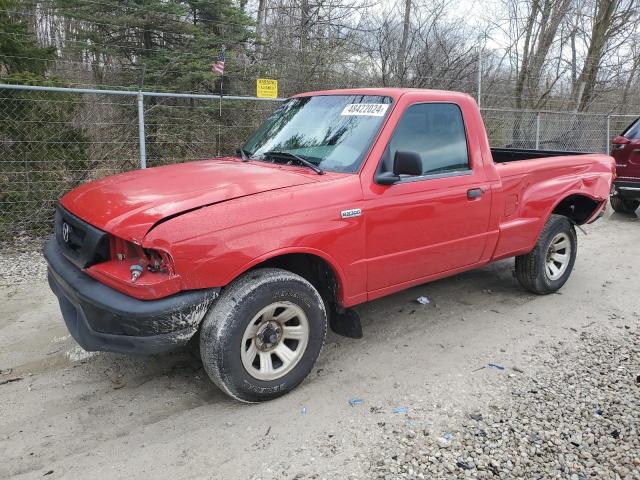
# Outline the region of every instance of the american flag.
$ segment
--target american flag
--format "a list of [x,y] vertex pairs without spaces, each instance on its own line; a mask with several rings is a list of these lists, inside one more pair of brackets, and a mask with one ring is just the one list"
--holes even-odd
[[224,49],[222,49],[220,53],[216,59],[212,64],[212,65],[211,69],[213,74],[223,75],[224,71],[225,57]]

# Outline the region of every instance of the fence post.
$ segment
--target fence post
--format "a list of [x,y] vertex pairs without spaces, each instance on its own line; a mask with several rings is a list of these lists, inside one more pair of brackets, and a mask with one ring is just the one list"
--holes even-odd
[[606,126],[606,135],[604,151],[605,154],[609,154],[609,143],[611,138],[610,129],[610,121],[611,115],[607,113]]
[[479,44],[478,49],[478,64],[477,68],[478,72],[477,77],[477,103],[479,107],[481,106],[481,102],[482,80],[482,50]]
[[146,146],[145,133],[144,110],[144,94],[139,90],[137,97],[138,120],[139,140],[140,168],[145,169],[147,165],[146,164]]
[[540,136],[540,112],[536,112],[536,127],[535,146],[536,150],[539,150]]

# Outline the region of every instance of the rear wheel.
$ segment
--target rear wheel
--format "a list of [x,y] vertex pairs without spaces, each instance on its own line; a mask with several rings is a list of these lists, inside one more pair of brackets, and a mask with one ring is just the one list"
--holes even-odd
[[625,199],[621,197],[615,196],[611,196],[610,201],[611,205],[614,211],[620,213],[632,213],[636,211],[640,205],[640,201],[632,199]]
[[515,262],[516,277],[524,288],[538,294],[548,294],[556,291],[563,286],[568,279],[573,268],[577,251],[577,237],[573,225],[568,218],[558,215],[552,215],[546,223],[534,248],[530,253],[516,257]]
[[200,349],[204,367],[214,383],[233,398],[246,402],[257,402],[272,399],[287,393],[303,381],[311,370],[320,352],[326,336],[327,318],[323,300],[315,288],[305,279],[288,271],[279,269],[258,269],[245,274],[230,284],[207,314],[203,322],[200,337]]

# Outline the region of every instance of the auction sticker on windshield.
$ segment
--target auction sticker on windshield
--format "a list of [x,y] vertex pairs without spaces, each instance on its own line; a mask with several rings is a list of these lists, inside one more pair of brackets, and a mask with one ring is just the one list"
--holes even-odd
[[341,114],[343,116],[375,116],[379,117],[383,116],[386,112],[389,105],[387,104],[361,103],[356,104],[350,104],[346,105]]

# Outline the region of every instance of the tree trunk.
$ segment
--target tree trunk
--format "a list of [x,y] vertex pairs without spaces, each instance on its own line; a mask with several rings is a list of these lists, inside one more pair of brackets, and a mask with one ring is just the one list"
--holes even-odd
[[400,45],[398,53],[397,68],[397,73],[400,86],[404,86],[405,82],[405,78],[406,62],[405,63],[410,26],[411,4],[411,0],[405,0],[403,31]]
[[582,70],[574,89],[574,103],[576,111],[584,111],[588,108],[593,96],[600,65],[605,47],[610,35],[610,32],[613,26],[613,17],[618,5],[618,0],[598,0],[596,7],[595,18],[591,32],[590,43]]
[[[540,106],[538,104],[542,98],[540,91],[540,85],[545,64],[549,59],[549,54],[556,38],[562,21],[566,18],[568,12],[571,5],[571,0],[546,0],[543,7],[542,16],[540,19],[540,31],[536,48],[530,63],[530,78],[531,92],[532,96],[530,106],[536,108]],[[555,79],[559,78],[558,74]]]
[[309,0],[301,0],[300,7],[300,11],[301,15],[300,20],[300,41],[301,51],[304,52],[308,46],[308,42],[309,34],[308,30],[309,28],[309,15],[310,11],[309,6]]
[[624,87],[620,105],[622,109],[622,113],[627,113],[629,106],[629,96],[640,65],[640,57],[636,56],[634,59],[632,68],[628,75],[626,82]]
[[527,21],[525,31],[525,37],[522,60],[516,81],[515,92],[515,105],[517,109],[523,109],[523,104],[524,88],[529,72],[530,52],[533,39],[533,29],[539,10],[539,0],[533,0]]
[[260,45],[263,26],[265,21],[265,15],[267,4],[267,0],[259,0],[258,6],[256,32],[256,41],[258,44],[258,49],[260,49]]

